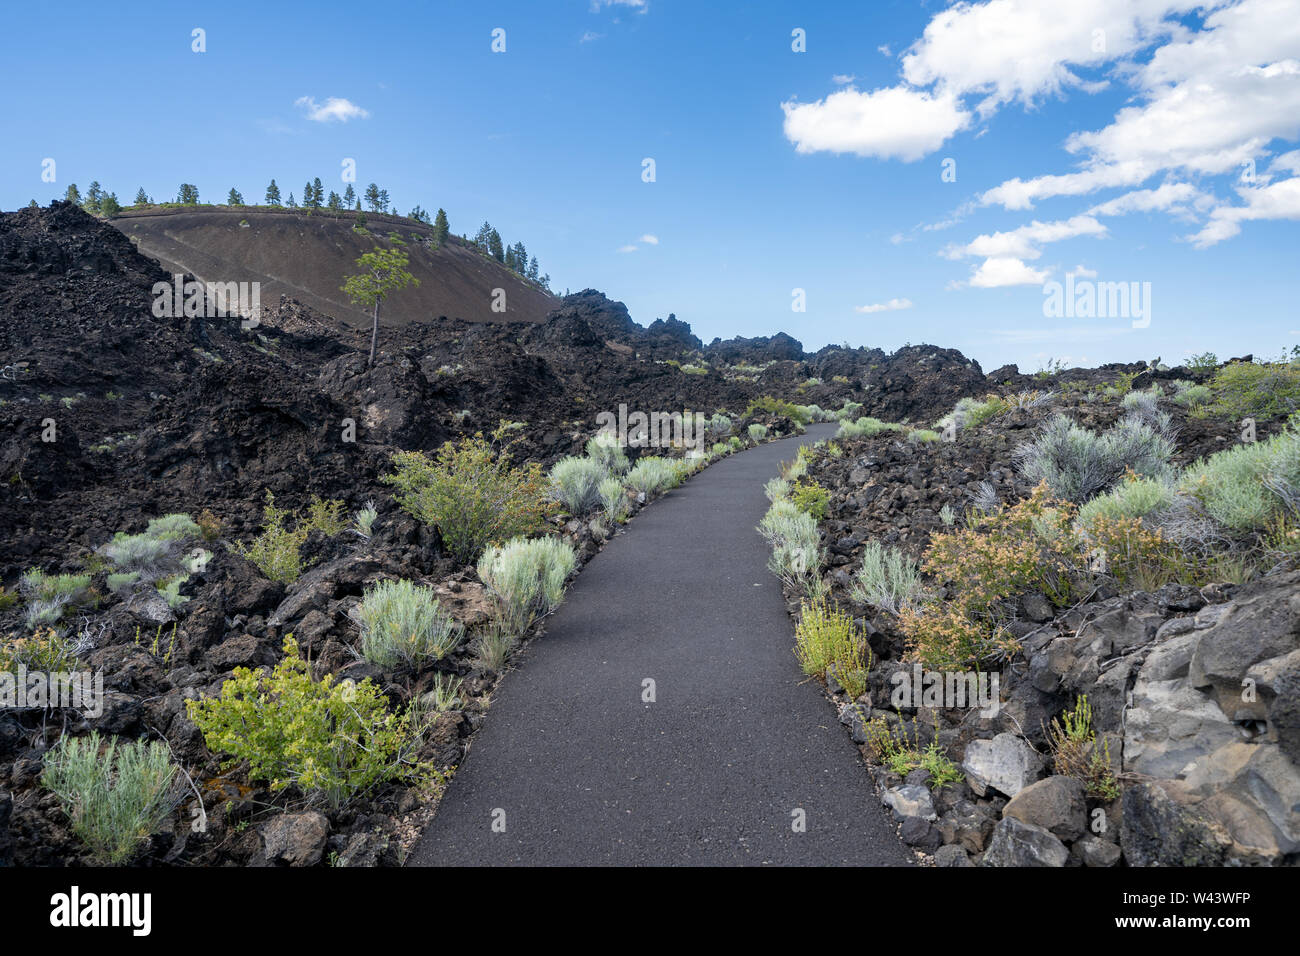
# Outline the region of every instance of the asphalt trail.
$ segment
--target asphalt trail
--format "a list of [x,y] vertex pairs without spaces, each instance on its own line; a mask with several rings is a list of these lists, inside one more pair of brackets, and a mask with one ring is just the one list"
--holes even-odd
[[[768,547],[754,529],[768,505],[761,488],[802,443],[830,436],[835,426],[812,426],[804,436],[763,445],[715,463],[643,511],[582,570],[562,605],[501,684],[486,720],[408,865],[907,865],[913,857],[898,839],[857,752],[818,686],[805,680],[792,653],[793,631],[776,578],[767,570]],[[642,702],[645,680],[654,680],[655,703]],[[795,832],[796,811],[801,811],[807,829]]]

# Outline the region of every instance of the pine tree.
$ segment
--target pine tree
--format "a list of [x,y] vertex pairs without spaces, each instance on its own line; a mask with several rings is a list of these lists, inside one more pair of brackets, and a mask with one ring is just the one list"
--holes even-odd
[[313,180],[312,187],[312,197],[311,204],[313,208],[321,208],[324,202],[324,194],[321,179],[318,177]]
[[229,192],[227,201],[227,205],[232,206],[245,204],[241,193],[236,188],[232,187]]
[[197,205],[199,202],[199,193],[197,187],[192,184],[182,183],[180,187],[176,201],[182,204]]
[[79,205],[83,202],[77,186],[74,182],[66,189],[64,201]]
[[491,236],[494,230],[486,220],[475,235],[474,243],[481,251],[485,253],[489,252]]
[[380,190],[377,184],[373,182],[367,186],[364,196],[365,201],[371,212],[379,212],[381,195]]
[[537,258],[533,256],[529,264],[528,269],[527,276],[530,280],[537,281],[539,276],[539,266]]
[[353,187],[350,182],[347,186],[342,198],[342,203],[345,208],[352,209],[356,201],[356,195]]
[[106,194],[101,198],[99,206],[101,217],[108,219],[117,216],[121,211],[121,206],[115,194],[110,192]]
[[298,204],[295,200],[294,195],[291,191],[286,203],[286,206],[292,208],[298,208]]
[[427,224],[431,221],[427,212],[417,205],[407,214],[410,219]]
[[313,195],[314,197],[313,187],[310,180],[305,184],[303,199],[301,203],[301,207],[310,209],[313,204]]
[[364,254],[356,260],[356,265],[362,270],[359,274],[345,277],[345,284],[342,288],[357,305],[373,307],[372,336],[368,367],[374,364],[378,336],[380,308],[382,301],[391,293],[411,284],[419,285],[419,281],[408,272],[409,260],[407,253],[395,248],[385,249],[376,246],[373,251]]
[[28,208],[39,208],[38,202],[33,198],[29,203]]
[[84,209],[94,215],[99,215],[100,211],[100,206],[103,196],[103,192],[98,181],[92,181],[87,191],[83,205]]
[[496,229],[492,229],[489,238],[489,253],[499,262],[504,263],[504,252],[502,239]]
[[389,211],[390,201],[389,194],[386,189],[380,189],[379,196],[380,210],[386,213]]
[[143,188],[144,187],[140,187],[135,198],[134,203],[136,205],[148,205],[152,204],[152,201]]
[[342,202],[337,192],[331,190],[328,199],[327,204],[329,209],[335,211],[342,210],[343,206]]
[[274,179],[272,179],[266,191],[265,200],[266,204],[272,206],[281,206],[281,196],[280,191]]
[[440,245],[446,243],[449,235],[449,226],[447,217],[445,211],[441,208],[439,208],[436,215],[433,226],[435,238]]

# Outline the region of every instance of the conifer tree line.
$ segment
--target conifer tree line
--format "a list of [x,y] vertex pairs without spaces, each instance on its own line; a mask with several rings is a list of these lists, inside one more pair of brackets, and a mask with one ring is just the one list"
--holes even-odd
[[[337,212],[350,211],[363,214],[363,202],[370,212],[399,215],[387,189],[371,182],[360,197],[350,182],[341,195],[332,190],[325,196],[321,179],[316,177],[305,182],[300,203],[291,191],[285,200],[274,177],[266,188],[263,202],[265,206],[312,210],[327,209]],[[522,241],[506,246],[497,229],[485,221],[471,242],[478,249],[524,278],[549,289],[549,275],[541,275],[536,255],[530,257]],[[64,199],[80,206],[91,214],[104,218],[117,216],[123,209],[115,193],[107,192],[95,180],[83,196],[75,183],[67,188]],[[418,204],[407,213],[407,218],[432,226],[438,245],[445,244],[451,234],[446,211],[440,208],[433,217]],[[182,182],[171,204],[199,205],[199,191],[196,185]],[[231,187],[226,198],[226,206],[239,206],[247,204],[243,195],[236,187]],[[140,186],[133,202],[134,206],[154,205],[155,201]]]

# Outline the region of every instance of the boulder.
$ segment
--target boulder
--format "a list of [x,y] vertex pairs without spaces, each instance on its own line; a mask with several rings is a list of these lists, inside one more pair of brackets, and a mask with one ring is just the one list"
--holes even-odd
[[977,795],[984,796],[991,788],[1011,798],[1041,775],[1043,760],[1024,740],[1010,733],[997,734],[992,740],[973,740],[967,746],[962,766],[967,775],[967,782]]
[[322,858],[329,832],[329,823],[322,813],[313,811],[295,814],[286,814],[272,818],[258,828],[261,844],[262,861],[264,865],[301,867],[317,865]]
[[930,792],[925,786],[914,784],[907,784],[887,789],[882,796],[882,803],[893,811],[896,819],[904,821],[910,818],[919,818],[926,821],[932,821],[937,819]]
[[1122,801],[1123,813],[1120,844],[1126,861],[1132,866],[1217,866],[1222,864],[1231,841],[1221,827],[1208,821],[1192,809],[1175,801],[1155,782],[1141,782],[1128,787],[1124,792]]
[[1004,817],[994,829],[990,844],[981,861],[982,866],[1011,867],[1064,867],[1069,857],[1069,852],[1061,841],[1046,829],[1022,822],[1014,817]]
[[1014,817],[1022,822],[1046,829],[1063,841],[1075,840],[1085,833],[1087,820],[1084,783],[1072,777],[1054,775],[1027,786],[1014,796],[1002,810],[1003,817]]

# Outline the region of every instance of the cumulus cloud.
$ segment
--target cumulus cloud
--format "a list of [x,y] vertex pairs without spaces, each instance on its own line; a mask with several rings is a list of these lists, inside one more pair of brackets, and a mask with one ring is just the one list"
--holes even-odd
[[1116,216],[1136,212],[1162,211],[1167,212],[1186,211],[1190,205],[1203,210],[1213,203],[1212,197],[1188,183],[1166,183],[1157,188],[1132,191],[1097,205],[1088,210],[1088,215],[1099,216]]
[[854,311],[859,313],[868,314],[909,309],[913,307],[912,300],[905,298],[892,298],[886,302],[882,303],[859,306],[855,307]]
[[1088,268],[1081,264],[1072,269],[1066,275],[1078,278],[1085,278],[1089,279],[1097,277],[1098,272]]
[[295,101],[295,106],[303,110],[308,120],[319,122],[346,122],[353,119],[364,119],[369,117],[369,112],[345,98],[330,97],[322,104],[318,104],[312,96],[302,96]]
[[951,259],[975,256],[1002,259],[1035,259],[1041,256],[1041,245],[1081,236],[1102,237],[1107,235],[1107,228],[1092,216],[1082,215],[1066,220],[1046,222],[1035,221],[1013,230],[980,235],[966,244],[949,245],[941,254]]
[[935,95],[899,86],[864,93],[851,86],[811,103],[802,104],[792,101],[781,103],[785,114],[784,133],[800,154],[824,151],[913,161],[933,151],[954,134],[968,125],[970,117],[953,94]]
[[1078,172],[1007,181],[983,194],[982,201],[1020,210],[1048,197],[1088,193],[1101,188],[1138,185],[1154,175],[1173,170],[1212,175],[1226,174],[1268,153],[1268,145],[1275,139],[1295,140],[1300,131],[1300,21],[1294,0],[1245,0],[1213,9],[1205,18],[1201,30],[1180,29],[1152,53],[1148,62],[1126,73],[1137,92],[1136,103],[1117,111],[1111,123],[1099,129],[1075,132],[1065,142],[1066,149],[1085,158]]
[[659,241],[658,237],[652,234],[645,234],[640,237],[640,242],[650,245],[658,245]]
[[1073,0],[1065,4],[1051,0],[994,0],[984,3],[957,3],[934,16],[902,60],[904,77],[912,86],[934,86],[960,94],[982,94],[977,110],[985,117],[1002,104],[1017,100],[1029,105],[1074,86],[1093,93],[1105,85],[1081,79],[1074,70],[1080,67],[1097,67],[1130,54],[1162,36],[1182,31],[1178,24],[1165,18],[1202,5],[1194,0]]
[[1196,247],[1205,248],[1237,235],[1241,230],[1240,222],[1252,220],[1281,219],[1300,220],[1300,177],[1294,177],[1259,188],[1239,190],[1239,194],[1245,201],[1243,205],[1219,205],[1212,210],[1208,221],[1200,231],[1189,238]]
[[1019,258],[1009,257],[992,257],[985,260],[973,273],[969,281],[970,286],[978,288],[992,288],[1028,285],[1042,285],[1050,275],[1050,270],[1040,270],[1030,267]]

